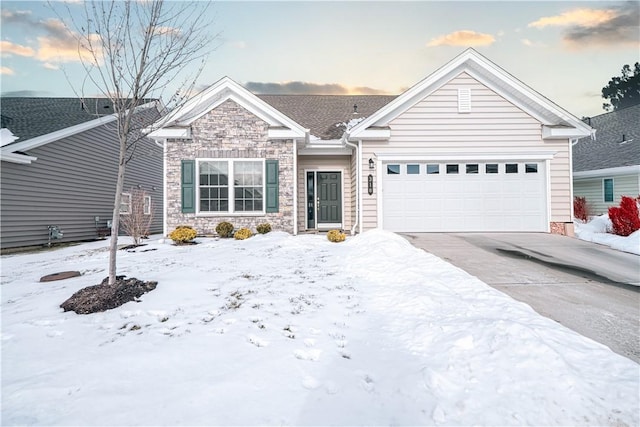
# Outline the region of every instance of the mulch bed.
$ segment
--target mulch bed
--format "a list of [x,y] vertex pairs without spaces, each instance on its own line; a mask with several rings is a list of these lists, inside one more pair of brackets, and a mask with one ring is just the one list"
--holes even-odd
[[66,311],[73,311],[79,314],[89,314],[104,311],[118,307],[130,301],[137,301],[144,294],[156,288],[158,282],[152,281],[142,281],[135,278],[131,278],[127,279],[126,276],[116,276],[116,283],[112,286],[108,286],[108,277],[103,280],[101,284],[87,287],[80,290],[75,293],[68,299],[59,306]]

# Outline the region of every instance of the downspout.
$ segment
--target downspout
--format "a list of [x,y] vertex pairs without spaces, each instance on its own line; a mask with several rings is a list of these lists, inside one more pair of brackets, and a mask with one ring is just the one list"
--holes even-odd
[[355,235],[355,231],[359,226],[360,213],[361,197],[361,180],[362,170],[361,172],[362,165],[361,150],[360,148],[361,144],[355,144],[348,141],[345,133],[343,137],[343,141],[346,145],[351,147],[356,150],[357,161],[356,168],[357,169],[356,176],[356,204],[355,221],[351,229],[351,235]]

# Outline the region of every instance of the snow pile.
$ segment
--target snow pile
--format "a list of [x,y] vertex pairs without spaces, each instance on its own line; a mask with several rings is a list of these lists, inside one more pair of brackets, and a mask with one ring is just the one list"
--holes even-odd
[[607,214],[595,217],[586,224],[576,218],[574,221],[575,234],[579,239],[608,246],[614,249],[640,255],[640,229],[630,235],[625,237],[616,235],[611,232],[612,228],[612,223]]
[[[60,310],[59,304],[79,288],[99,283],[106,275],[107,241],[42,252],[2,257],[2,425],[590,425],[639,425],[639,365],[552,321],[436,257],[413,247],[404,239],[389,232],[371,231],[335,245],[322,236],[296,236],[275,232],[242,241],[199,239],[199,245],[178,247],[155,240],[133,252],[120,252],[120,274],[159,282],[155,290],[135,301],[107,312],[82,316]],[[58,282],[37,283],[44,274],[71,269],[82,270],[83,276]]]

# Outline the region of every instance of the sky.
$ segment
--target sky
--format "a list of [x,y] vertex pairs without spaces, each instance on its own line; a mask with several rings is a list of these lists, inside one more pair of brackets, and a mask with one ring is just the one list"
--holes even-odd
[[[623,65],[640,61],[640,1],[513,1],[509,2],[417,1],[395,2],[344,1],[340,2],[318,1],[263,2],[221,1],[210,5],[205,16],[210,41],[206,63],[196,83],[196,89],[202,90],[226,75],[256,93],[299,94],[398,94],[422,80],[469,47],[474,48],[518,79],[578,117],[603,114],[601,91],[611,78],[620,75]],[[0,85],[2,96],[74,97],[85,74],[65,23],[81,19],[82,2],[67,2],[68,12],[56,14],[46,2],[23,2],[2,0]],[[53,8],[61,10],[62,2],[53,2]],[[185,73],[196,70],[194,64]]]

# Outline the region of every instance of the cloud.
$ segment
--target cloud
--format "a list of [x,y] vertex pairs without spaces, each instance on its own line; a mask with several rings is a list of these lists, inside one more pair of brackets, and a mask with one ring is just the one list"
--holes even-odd
[[3,97],[38,97],[50,95],[49,92],[41,92],[29,90],[22,90],[18,91],[14,91],[4,92],[0,95]]
[[3,75],[15,75],[15,74],[14,70],[4,66],[0,67],[0,74]]
[[[33,47],[27,46],[21,46],[23,53],[32,52],[28,55],[24,54],[23,56],[32,56],[39,61],[47,63],[56,62],[76,62],[80,61],[81,55],[83,60],[92,61],[90,53],[84,49],[79,49],[78,39],[79,35],[71,31],[58,19],[51,18],[44,20],[38,20],[33,18],[30,12],[26,11],[13,11],[3,10],[0,15],[3,25],[11,24],[18,25],[26,25],[30,33],[43,34],[36,37],[37,42],[37,46]],[[19,55],[17,45],[13,45],[14,49],[7,52]],[[97,42],[100,40],[98,35],[92,35],[92,41]],[[5,46],[3,41],[2,51],[5,52]],[[101,43],[96,43],[97,47]]]
[[277,94],[281,95],[294,94],[336,95],[353,95],[357,94],[366,95],[370,95],[387,94],[387,92],[367,87],[349,87],[338,84],[321,84],[298,81],[290,81],[292,82],[276,83],[270,82],[266,83],[262,82],[245,82],[244,87],[253,93],[258,94]]
[[487,46],[492,44],[495,42],[495,38],[491,35],[468,30],[461,30],[434,38],[427,44],[428,47],[441,46]]
[[239,41],[234,41],[230,43],[230,46],[237,49],[244,49],[247,47],[247,43],[245,41],[237,40]]
[[2,56],[11,55],[25,56],[28,57],[34,56],[35,52],[33,48],[13,43],[8,41],[2,40],[0,43],[0,51],[2,52]]
[[528,47],[543,48],[548,46],[544,43],[540,42],[535,42],[525,38],[523,39],[521,39],[522,44]]
[[636,46],[640,45],[640,2],[630,1],[612,8],[604,9],[577,9],[555,16],[545,17],[529,24],[529,27],[542,28],[549,26],[555,26],[566,27],[563,34],[563,40],[568,47],[578,49],[595,45],[614,47],[619,47],[631,44]]
[[42,64],[44,68],[52,70],[59,70],[60,68],[58,65],[46,62]]

